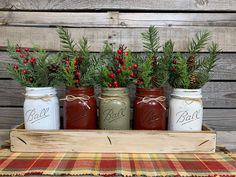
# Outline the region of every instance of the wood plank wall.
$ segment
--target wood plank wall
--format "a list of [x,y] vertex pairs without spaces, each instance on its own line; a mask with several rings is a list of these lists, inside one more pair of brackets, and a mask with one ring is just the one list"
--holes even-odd
[[[98,0],[79,0],[42,0],[38,1],[30,0],[0,0],[0,60],[6,62],[11,61],[5,52],[7,40],[15,42],[25,47],[31,47],[36,43],[51,51],[57,51],[61,49],[55,28],[59,25],[63,26],[69,29],[74,39],[78,39],[83,35],[87,37],[91,45],[91,50],[95,52],[100,50],[105,40],[117,46],[121,43],[125,43],[128,47],[137,52],[142,52],[142,45],[140,37],[140,33],[146,30],[149,25],[154,25],[159,27],[161,43],[171,38],[175,43],[175,50],[181,51],[185,51],[190,38],[197,32],[203,30],[209,30],[212,34],[212,39],[220,45],[222,52],[213,76],[211,81],[203,87],[204,103],[204,121],[217,130],[236,130],[236,0],[129,0]],[[10,128],[15,125],[22,122],[22,110],[23,98],[21,94],[25,90],[18,84],[9,78],[3,66],[0,66],[0,128]]]

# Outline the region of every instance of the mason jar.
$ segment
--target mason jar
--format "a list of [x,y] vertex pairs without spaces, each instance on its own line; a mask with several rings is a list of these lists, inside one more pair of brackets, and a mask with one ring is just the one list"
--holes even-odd
[[173,89],[169,105],[169,130],[184,131],[201,131],[202,129],[203,109],[202,98],[201,89]]
[[99,121],[100,129],[121,130],[126,130],[130,129],[130,102],[128,94],[128,89],[126,88],[103,88],[102,91],[100,99],[99,112]]
[[139,130],[165,130],[167,129],[166,122],[166,106],[165,99],[166,101],[164,90],[163,88],[137,88],[136,91],[136,97],[134,103],[134,117],[133,121],[134,129]]
[[96,100],[94,96],[94,88],[92,87],[81,87],[79,88],[67,88],[66,91],[66,98],[64,104],[63,111],[64,109],[64,129],[96,129],[97,119],[97,111]]
[[56,93],[56,89],[52,87],[26,87],[25,99],[24,104],[24,118],[25,128],[28,129],[39,129],[56,130],[60,128],[59,104],[58,97],[57,99]]

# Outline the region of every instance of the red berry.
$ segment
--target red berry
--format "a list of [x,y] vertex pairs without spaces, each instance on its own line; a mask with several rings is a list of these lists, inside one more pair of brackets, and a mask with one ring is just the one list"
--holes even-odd
[[14,64],[13,67],[14,69],[18,69],[20,67],[18,65]]
[[132,69],[132,66],[131,65],[127,68]]
[[118,82],[116,81],[113,82],[114,87],[118,87]]
[[76,58],[74,61],[74,65],[78,65],[78,60]]
[[75,82],[76,84],[80,84],[78,83],[81,81],[77,80]]
[[113,82],[114,85],[118,85],[118,82],[116,81]]
[[121,65],[124,64],[124,60],[120,59],[119,61]]
[[121,73],[121,69],[119,68],[117,68],[116,72],[119,73]]
[[110,73],[109,76],[110,78],[114,79],[115,78],[115,74],[114,73]]
[[70,61],[66,60],[65,59],[64,64],[68,65],[70,63],[68,62]]
[[36,58],[35,57],[31,57],[30,62],[31,63],[32,63],[36,62]]
[[108,87],[111,88],[112,86],[111,82],[110,84],[109,82]]
[[33,80],[33,78],[29,78],[29,81],[32,82]]
[[118,54],[122,54],[122,50],[120,49],[118,49],[117,52]]
[[24,63],[28,63],[29,60],[26,58],[24,59]]
[[130,73],[130,77],[134,77],[136,75],[133,73],[134,72]]
[[27,73],[27,70],[22,70],[22,73],[25,74]]
[[21,49],[18,47],[16,47],[16,52],[21,52]]
[[174,64],[178,63],[177,62],[177,60],[175,59],[171,62]]
[[80,72],[76,72],[76,76],[79,77],[81,76],[81,73]]
[[135,70],[136,69],[138,68],[138,64],[134,64],[133,66]]
[[173,67],[172,69],[172,73],[173,71],[175,74],[176,70],[176,67]]
[[67,66],[66,71],[69,72],[70,70],[69,66],[68,68]]
[[24,51],[27,52],[29,51],[29,48],[24,48]]
[[126,56],[128,56],[129,52],[127,51],[125,51],[124,54]]
[[20,58],[24,58],[25,57],[23,53],[20,53]]
[[120,56],[117,55],[115,58],[117,58],[115,59],[119,61],[120,60]]
[[122,65],[122,69],[126,69],[126,66],[124,65]]

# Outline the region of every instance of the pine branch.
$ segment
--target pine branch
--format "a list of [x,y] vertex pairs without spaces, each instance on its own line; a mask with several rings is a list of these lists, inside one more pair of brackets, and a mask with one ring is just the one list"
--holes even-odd
[[148,31],[141,34],[142,35],[143,45],[143,46],[145,50],[153,55],[153,57],[156,57],[158,49],[160,48],[160,39],[158,30],[154,26],[150,26],[148,29]]
[[169,82],[172,87],[175,88],[189,88],[190,83],[188,69],[186,62],[183,56],[179,53],[177,53],[176,58],[176,63],[173,67],[171,71],[170,76]]
[[210,38],[210,33],[206,31],[202,32],[200,32],[196,34],[194,39],[192,39],[191,43],[190,43],[188,51],[189,51],[190,56],[193,56],[200,52],[205,46],[207,43],[207,42]]
[[76,44],[75,44],[74,40],[71,39],[71,35],[69,34],[68,30],[67,30],[62,27],[58,27],[57,30],[60,40],[61,43],[64,50],[69,52],[74,56],[75,56],[77,52],[76,52],[75,48]]

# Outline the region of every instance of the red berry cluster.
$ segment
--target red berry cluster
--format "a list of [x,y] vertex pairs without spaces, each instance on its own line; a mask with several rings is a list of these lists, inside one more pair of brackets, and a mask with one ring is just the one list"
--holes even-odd
[[117,88],[117,87],[121,86],[119,84],[119,79],[118,79],[121,74],[126,70],[130,70],[130,72],[129,76],[132,78],[136,77],[135,71],[133,71],[134,68],[136,70],[138,68],[138,64],[130,65],[129,65],[127,69],[126,66],[127,66],[125,62],[126,62],[125,58],[129,55],[129,51],[126,50],[126,46],[125,48],[124,45],[122,45],[117,49],[115,57],[116,60],[115,65],[115,69],[110,69],[110,73],[108,73],[108,77],[112,80],[109,84],[108,82],[108,87],[112,88],[113,87]]
[[[23,49],[19,47],[16,47],[15,50],[19,55],[20,58],[22,58],[22,62],[18,63],[22,66],[20,68],[19,65],[15,64],[12,65],[13,69],[24,75],[25,80],[30,81],[28,82],[33,82],[33,78],[28,76],[27,77],[27,73],[29,73],[28,69],[26,68],[28,68],[27,64],[28,66],[29,62],[34,69],[34,66],[36,62],[36,58],[34,56],[30,56],[29,52],[29,48],[25,48]],[[24,64],[21,64],[22,63]]]
[[176,66],[175,65],[177,64],[177,60],[175,56],[172,61],[172,66],[171,70],[174,74],[176,71]]
[[64,62],[66,72],[71,73],[73,76],[73,78],[75,82],[75,85],[77,88],[80,82],[80,80],[81,72],[79,70],[79,62],[78,58],[74,59],[73,62],[70,62],[69,58],[65,58],[63,64]]

